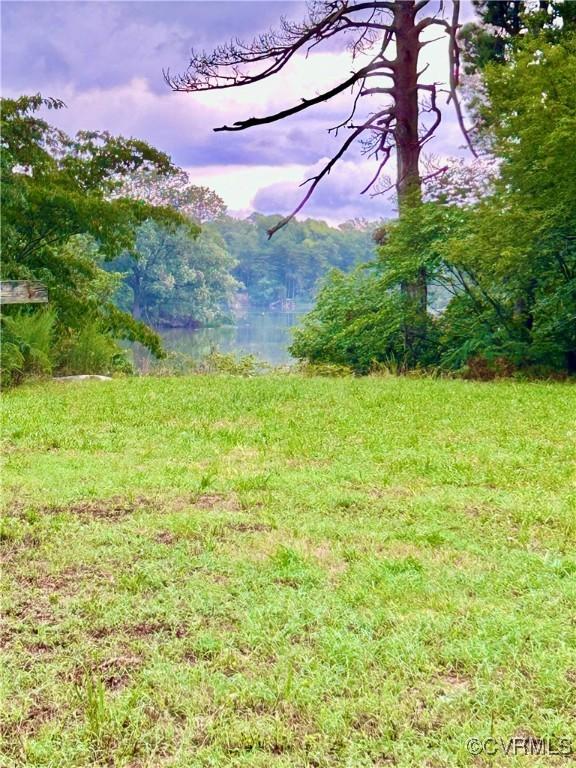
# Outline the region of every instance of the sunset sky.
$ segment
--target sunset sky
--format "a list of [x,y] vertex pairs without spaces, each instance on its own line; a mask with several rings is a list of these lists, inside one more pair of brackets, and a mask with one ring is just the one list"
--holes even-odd
[[[79,129],[99,129],[140,138],[169,153],[177,164],[187,169],[193,182],[210,186],[222,196],[232,213],[244,215],[255,209],[265,213],[287,213],[303,194],[297,185],[334,152],[344,138],[329,135],[326,129],[344,119],[350,107],[350,94],[342,94],[337,100],[276,124],[237,133],[213,133],[213,128],[239,119],[282,109],[343,80],[352,69],[350,53],[343,47],[318,48],[307,60],[300,57],[281,74],[256,86],[204,94],[172,93],[166,84],[161,70],[185,71],[191,47],[210,49],[234,36],[247,39],[274,26],[282,15],[299,19],[305,15],[305,3],[276,1],[174,2],[170,0],[69,2],[10,0],[2,3],[2,89],[4,97],[35,93],[64,99],[68,109],[50,115],[50,119],[71,133]],[[393,199],[380,196],[373,198],[358,195],[375,170],[374,162],[361,157],[359,147],[352,151],[316,193],[302,214],[337,222],[356,216],[375,219],[393,214]],[[439,138],[429,150],[441,156],[456,154],[463,142],[448,107]],[[426,82],[445,82],[447,77],[444,41],[426,47]],[[471,4],[465,7],[465,18],[471,17]]]

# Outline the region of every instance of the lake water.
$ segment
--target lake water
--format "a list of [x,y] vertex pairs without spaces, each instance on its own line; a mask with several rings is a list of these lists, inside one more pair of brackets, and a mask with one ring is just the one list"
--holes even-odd
[[238,356],[249,354],[256,355],[258,358],[274,365],[288,364],[295,361],[287,351],[292,339],[291,330],[311,308],[311,306],[299,306],[293,311],[250,310],[238,317],[235,325],[198,329],[162,329],[160,333],[166,349],[185,354],[196,360],[200,360],[208,355],[213,347],[224,353],[232,353]]

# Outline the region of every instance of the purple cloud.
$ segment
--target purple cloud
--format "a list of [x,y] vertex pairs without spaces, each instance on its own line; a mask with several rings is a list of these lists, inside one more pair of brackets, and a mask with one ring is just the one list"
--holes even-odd
[[186,68],[191,47],[209,48],[234,36],[251,38],[256,33],[274,25],[281,14],[301,16],[303,7],[301,2],[257,2],[228,0],[224,2],[174,2],[170,0],[119,2],[115,0],[62,2],[51,0],[42,3],[34,0],[28,2],[4,2],[2,16],[2,83],[14,88],[39,90],[73,84],[80,89],[117,86],[134,78],[145,78],[153,91],[165,92],[166,88],[162,73],[163,68],[181,72]]
[[[328,88],[350,71],[351,61],[340,42],[316,50],[307,62],[296,58],[280,76],[253,87],[203,94],[173,94],[162,78],[162,69],[185,70],[191,46],[208,49],[233,37],[248,38],[276,26],[281,15],[299,19],[305,15],[304,2],[251,2],[228,0],[224,2],[173,2],[169,0],[122,2],[60,2],[49,0],[42,2],[4,2],[2,18],[2,85],[5,95],[40,92],[65,99],[69,109],[50,114],[49,119],[71,133],[81,129],[99,129],[142,138],[171,154],[177,164],[202,171],[220,166],[278,169],[279,182],[263,184],[252,203],[265,212],[287,212],[298,202],[302,190],[284,172],[288,166],[302,167],[302,181],[322,159],[332,155],[345,137],[329,136],[326,129],[346,118],[350,107],[349,94],[275,124],[235,133],[214,133],[212,128],[254,115],[261,116],[275,112]],[[332,219],[361,215],[373,218],[390,215],[391,207],[384,199],[358,195],[369,179],[374,166],[354,150],[318,189],[303,213]],[[449,109],[438,139],[429,148],[441,155],[453,154],[462,142]],[[445,71],[441,50],[424,49],[432,58],[431,79],[441,79]],[[245,208],[251,204],[252,192],[234,207]]]
[[[359,157],[342,161],[318,187],[303,211],[303,215],[334,221],[340,221],[361,216],[370,219],[391,218],[394,214],[394,208],[389,199],[381,195],[373,196],[359,194],[371,177],[372,165],[364,159]],[[300,187],[296,184],[285,182],[279,182],[261,188],[253,200],[255,209],[265,213],[275,213],[288,214],[298,205],[306,191],[306,187]],[[303,171],[303,180],[318,172],[323,163],[319,163]]]

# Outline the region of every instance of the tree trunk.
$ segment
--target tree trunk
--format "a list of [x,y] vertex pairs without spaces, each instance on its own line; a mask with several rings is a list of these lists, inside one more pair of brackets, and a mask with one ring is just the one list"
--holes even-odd
[[131,311],[132,316],[137,320],[141,320],[142,316],[142,309],[140,301],[141,293],[141,282],[139,270],[135,264],[133,268],[133,273],[131,277],[128,281],[128,284],[132,290],[132,295],[133,297]]
[[142,317],[142,313],[138,295],[135,295],[134,300],[132,304],[132,316],[139,321]]
[[[397,180],[396,184],[399,214],[401,218],[406,207],[420,204],[422,192],[419,166],[421,147],[419,139],[418,66],[420,46],[416,26],[415,0],[404,0],[394,4],[394,24],[396,32],[396,62],[394,82],[395,108],[396,117],[395,138],[397,161]],[[421,267],[413,279],[402,284],[402,291],[415,311],[424,321],[427,309],[427,279],[425,267]],[[405,342],[408,352],[413,348],[418,330],[412,323],[408,323],[405,330]],[[422,322],[418,320],[415,325],[422,326]]]

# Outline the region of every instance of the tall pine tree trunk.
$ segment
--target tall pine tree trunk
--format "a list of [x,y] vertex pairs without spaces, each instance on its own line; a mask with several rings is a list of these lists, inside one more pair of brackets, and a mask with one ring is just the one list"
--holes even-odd
[[[395,138],[397,161],[397,192],[399,215],[402,216],[407,207],[420,204],[422,194],[419,165],[421,148],[419,137],[418,62],[420,46],[418,31],[416,27],[416,4],[414,0],[404,0],[394,4],[394,24],[396,32],[396,65],[394,75],[394,86],[396,121]],[[408,321],[405,328],[405,343],[408,353],[412,351],[418,334],[425,322],[427,307],[427,279],[425,267],[421,267],[411,280],[407,280],[402,286],[402,290],[407,299],[414,318]]]

